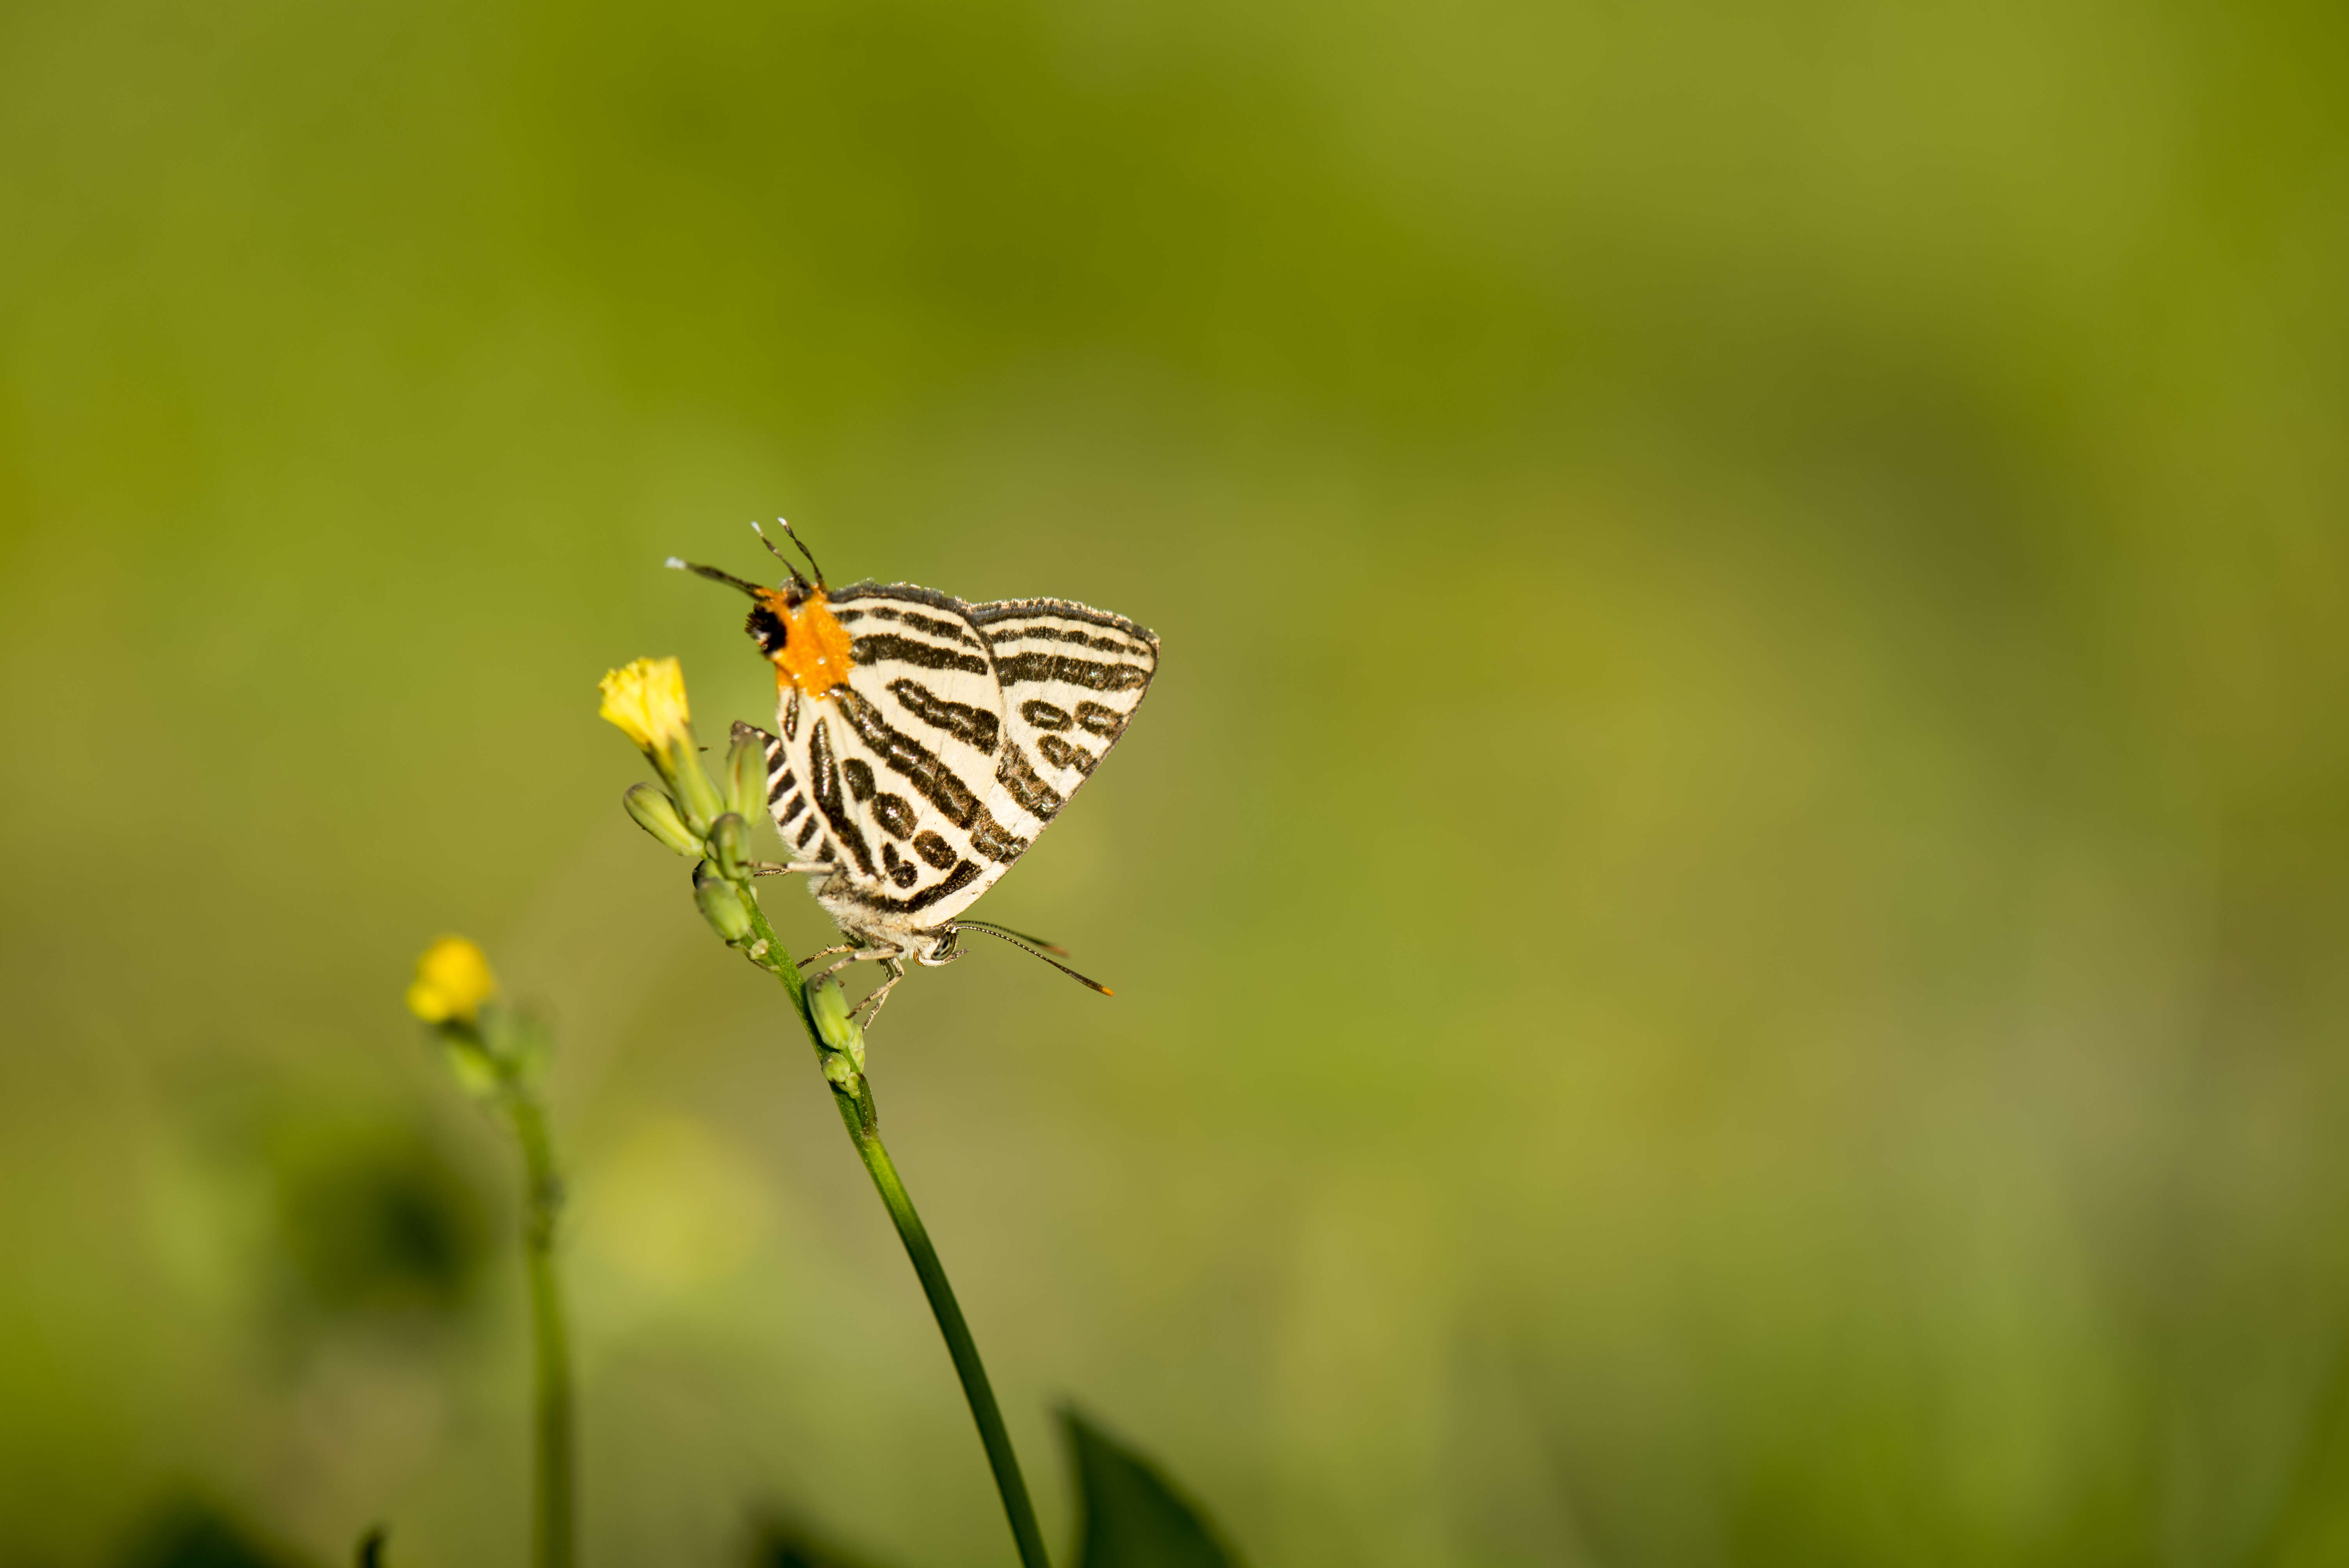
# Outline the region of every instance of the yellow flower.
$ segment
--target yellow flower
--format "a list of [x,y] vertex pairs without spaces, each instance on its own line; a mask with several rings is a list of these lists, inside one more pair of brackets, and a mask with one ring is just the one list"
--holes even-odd
[[497,985],[485,956],[477,945],[462,937],[440,938],[419,958],[416,978],[407,991],[407,1006],[419,1019],[431,1024],[456,1022],[471,1026],[478,1023],[480,1006],[494,995]]
[[679,661],[671,657],[659,659],[640,658],[604,676],[600,687],[603,697],[599,716],[622,729],[637,747],[657,758],[674,748],[690,747],[689,712]]
[[692,840],[700,839],[727,807],[705,772],[692,738],[685,686],[678,660],[673,658],[639,659],[606,674],[599,686],[604,697],[599,716],[617,727],[644,751],[668,787]]

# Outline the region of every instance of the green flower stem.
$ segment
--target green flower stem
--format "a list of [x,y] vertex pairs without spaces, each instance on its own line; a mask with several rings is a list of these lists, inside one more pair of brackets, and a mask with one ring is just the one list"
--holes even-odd
[[520,1085],[511,1085],[504,1099],[523,1156],[527,1183],[524,1231],[525,1255],[533,1313],[535,1365],[533,1563],[536,1568],[571,1568],[574,1553],[574,1403],[564,1320],[554,1256],[554,1238],[563,1198],[543,1106]]
[[846,1097],[840,1101],[860,1154],[900,1234],[947,1346],[988,1458],[1022,1561],[1030,1568],[1050,1568],[1035,1511],[1026,1491],[1015,1453],[977,1347],[962,1315],[940,1260],[876,1131],[859,1131]]
[[862,1068],[826,1042],[809,1010],[808,987],[745,879],[737,882],[750,913],[750,937],[736,944],[754,963],[780,979],[814,1044],[844,1123],[907,1252],[948,1349],[981,1439],[1024,1568],[1050,1568],[1040,1532],[1007,1429],[978,1352],[935,1248],[879,1136],[874,1104]]

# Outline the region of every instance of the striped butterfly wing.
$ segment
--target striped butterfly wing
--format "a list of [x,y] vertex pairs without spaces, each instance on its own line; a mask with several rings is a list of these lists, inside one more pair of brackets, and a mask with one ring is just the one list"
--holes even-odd
[[[846,909],[833,912],[855,923],[916,927],[936,924],[966,909],[1027,847],[1027,838],[997,819],[987,806],[1004,724],[1003,698],[988,645],[959,603],[911,585],[863,583],[829,594],[828,607],[851,638],[852,668],[845,682],[816,698],[786,686],[779,707],[780,771],[770,770],[776,820],[796,857],[828,861],[841,866]],[[823,887],[829,907],[839,884],[828,880]]]
[[1160,645],[1154,634],[1122,617],[1067,600],[1029,599],[968,606],[968,618],[990,646],[999,676],[1004,711],[1004,735],[986,806],[992,817],[1031,841],[1062,808],[1119,738],[1154,676]]

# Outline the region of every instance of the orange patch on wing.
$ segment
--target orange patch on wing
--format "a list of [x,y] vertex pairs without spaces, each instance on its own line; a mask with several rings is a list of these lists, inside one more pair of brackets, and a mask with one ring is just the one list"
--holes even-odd
[[850,636],[829,610],[823,593],[812,593],[795,609],[789,607],[780,591],[762,590],[758,598],[784,624],[788,634],[782,650],[773,657],[779,686],[788,682],[811,698],[821,698],[846,679],[853,664]]

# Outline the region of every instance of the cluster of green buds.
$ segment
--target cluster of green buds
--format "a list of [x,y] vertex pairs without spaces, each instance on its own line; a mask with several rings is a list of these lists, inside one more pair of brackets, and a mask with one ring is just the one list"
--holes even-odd
[[623,796],[630,818],[663,845],[693,861],[696,904],[713,929],[730,945],[748,948],[757,941],[748,880],[750,874],[750,826],[765,805],[765,758],[754,730],[737,725],[727,761],[724,791],[709,779],[694,739],[680,663],[672,658],[639,659],[606,674],[601,684],[601,717],[624,731],[651,762],[661,782],[633,784]]
[[825,1076],[847,1117],[866,1133],[872,1131],[873,1103],[864,1078],[864,1038],[835,980],[827,977],[808,987],[759,910],[750,879],[761,867],[749,858],[749,827],[766,806],[766,760],[760,733],[746,724],[734,726],[723,793],[709,779],[694,740],[681,668],[675,658],[639,659],[603,677],[601,716],[626,734],[651,763],[661,782],[635,784],[623,796],[627,812],[650,836],[692,862],[694,899],[704,918],[723,940],[781,980],[807,1016]]
[[823,1068],[827,1079],[839,1088],[854,1090],[864,1064],[864,1037],[837,979],[827,975],[810,987],[807,995],[808,1015],[815,1026]]
[[459,1084],[471,1095],[486,1101],[499,1100],[536,1081],[543,1072],[547,1049],[543,1033],[527,1017],[501,1003],[496,979],[480,946],[463,937],[445,936],[433,942],[420,956],[405,998],[410,1012],[431,1028]]

